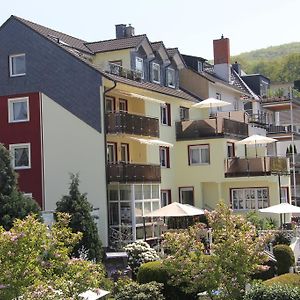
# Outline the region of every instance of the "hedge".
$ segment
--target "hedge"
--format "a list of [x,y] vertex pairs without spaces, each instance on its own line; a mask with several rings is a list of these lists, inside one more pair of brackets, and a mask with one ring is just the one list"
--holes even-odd
[[294,253],[290,247],[286,245],[276,245],[275,247],[274,245],[273,252],[275,257],[277,261],[278,275],[284,274],[289,272],[290,267],[294,265],[295,261]]
[[284,274],[273,278],[265,281],[264,284],[269,286],[272,285],[288,285],[300,288],[300,275],[298,274],[294,274],[290,273],[288,274]]
[[253,287],[250,291],[245,294],[244,300],[300,300],[300,288],[286,285],[258,285]]

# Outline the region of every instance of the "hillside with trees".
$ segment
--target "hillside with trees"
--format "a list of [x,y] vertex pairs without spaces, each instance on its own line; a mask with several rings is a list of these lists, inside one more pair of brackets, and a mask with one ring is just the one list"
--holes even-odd
[[242,65],[242,69],[248,74],[253,73],[259,73],[264,75],[270,78],[274,82],[292,82],[300,79],[300,42],[292,43],[260,49],[249,52],[243,53],[239,55],[230,57],[233,64],[236,61]]

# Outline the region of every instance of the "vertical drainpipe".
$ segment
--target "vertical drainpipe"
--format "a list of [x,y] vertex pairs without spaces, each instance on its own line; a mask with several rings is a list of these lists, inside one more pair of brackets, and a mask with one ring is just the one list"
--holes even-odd
[[109,217],[108,219],[109,213],[109,203],[108,198],[109,200],[108,193],[108,172],[107,168],[108,164],[107,157],[107,136],[105,120],[105,115],[106,109],[105,104],[106,104],[105,100],[106,94],[115,88],[116,88],[117,82],[114,80],[106,76],[104,75],[106,74],[101,73],[103,77],[104,77],[112,81],[113,81],[114,85],[110,88],[106,90],[104,90],[103,95],[103,103],[102,107],[104,119],[103,125],[104,143],[105,164],[105,169],[106,187],[107,207],[107,228],[108,246],[109,244]]

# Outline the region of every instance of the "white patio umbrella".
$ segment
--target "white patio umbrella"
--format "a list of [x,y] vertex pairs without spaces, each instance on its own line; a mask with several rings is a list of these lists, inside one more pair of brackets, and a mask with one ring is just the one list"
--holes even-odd
[[[260,209],[259,210],[260,212],[265,213],[270,213],[279,214],[296,213],[300,213],[300,207],[295,206],[288,203],[279,203],[281,204],[274,205],[266,208]],[[280,220],[282,226],[282,217],[280,217]]]
[[264,136],[258,135],[252,135],[240,141],[236,142],[236,144],[253,145],[255,145],[256,156],[257,158],[257,144],[267,144],[276,142],[278,140]]
[[109,294],[110,294],[110,292],[100,289],[99,289],[95,292],[88,290],[80,294],[79,293],[79,298],[80,296],[82,300],[97,300],[102,298]]
[[176,202],[174,202],[170,204],[154,211],[143,216],[146,217],[174,217],[193,216],[200,215],[204,214],[204,210],[200,209],[188,204],[183,204]]
[[213,98],[209,98],[207,99],[202,101],[198,103],[192,105],[192,107],[201,108],[210,108],[210,114],[212,110],[212,108],[217,107],[221,107],[231,105],[231,103],[221,100]]
[[142,144],[153,145],[169,147],[173,147],[173,144],[160,140],[157,139],[143,138],[130,137],[130,138],[139,142]]
[[295,206],[288,203],[282,203],[275,205],[265,208],[259,210],[260,212],[267,213],[281,214],[288,213],[300,213],[300,207]]

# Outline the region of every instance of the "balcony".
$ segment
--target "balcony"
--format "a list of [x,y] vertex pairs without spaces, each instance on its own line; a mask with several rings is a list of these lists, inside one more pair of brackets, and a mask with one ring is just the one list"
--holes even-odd
[[161,182],[161,170],[160,165],[146,164],[130,164],[119,162],[120,163],[109,164],[107,165],[108,175],[108,182],[119,182],[123,183],[138,182],[140,183],[145,182]]
[[214,118],[202,120],[181,121],[176,123],[176,140],[188,140],[197,139],[212,138],[229,136],[230,137],[244,138],[248,136],[248,124],[246,123],[219,117],[221,118]]
[[300,99],[295,99],[297,98],[291,99],[289,97],[283,96],[279,96],[277,97],[271,97],[263,98],[262,101],[262,107],[269,110],[276,111],[286,111],[291,109],[291,106],[293,106],[293,108],[299,107],[300,103]]
[[106,72],[111,74],[126,78],[140,82],[142,82],[142,73],[139,71],[127,69],[120,65],[112,63],[108,63],[108,67],[106,67]]
[[288,163],[288,159],[283,157],[257,157],[245,158],[233,157],[235,158],[230,158],[225,161],[225,177],[243,177],[256,176],[277,175],[275,174],[284,175],[289,175]]
[[269,137],[275,138],[281,141],[286,140],[291,140],[292,136],[292,134],[294,135],[294,139],[299,139],[300,137],[300,128],[299,126],[283,125],[272,125],[272,124],[267,127],[267,132]]
[[159,121],[157,118],[153,118],[139,115],[132,114],[125,112],[116,112],[112,113],[106,113],[106,132],[112,134],[130,134],[135,135],[155,137],[159,137]]

